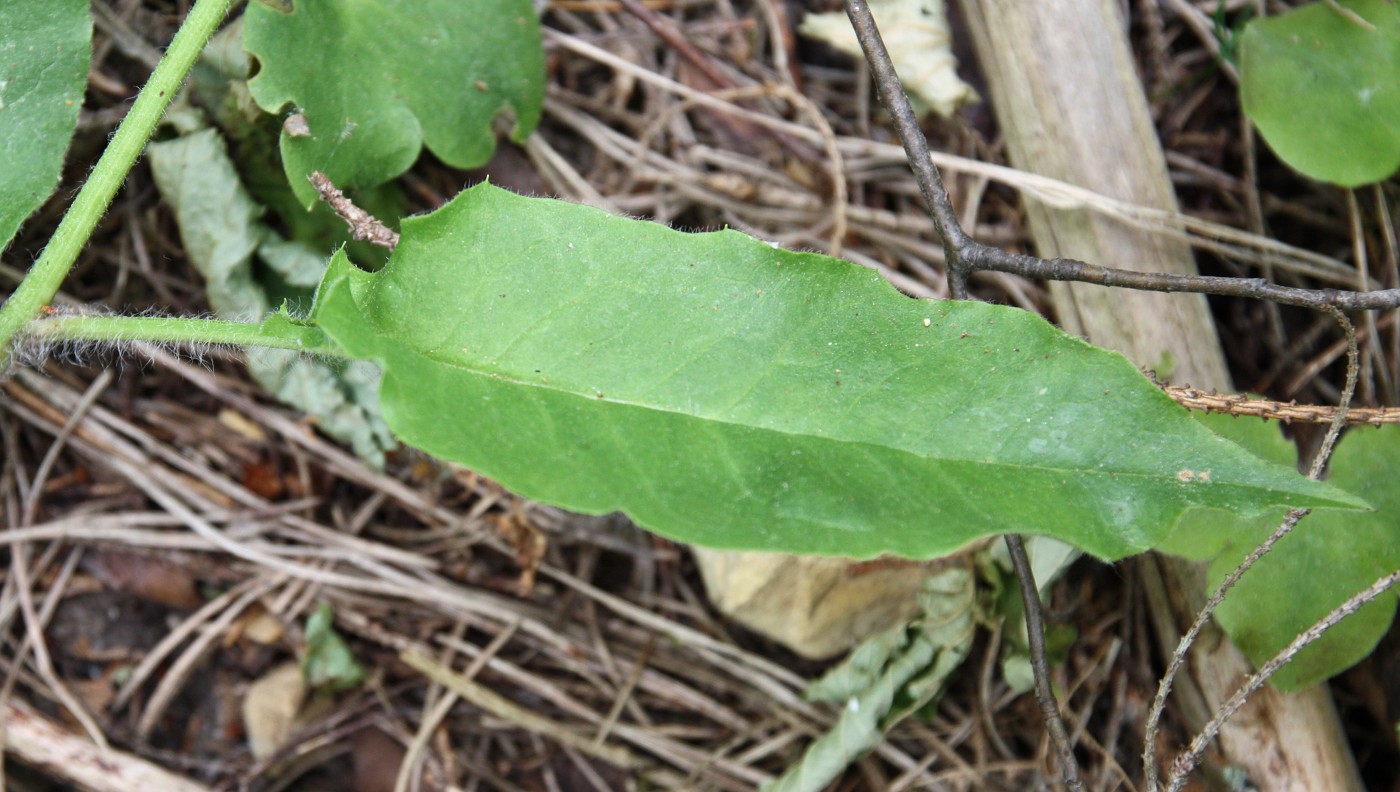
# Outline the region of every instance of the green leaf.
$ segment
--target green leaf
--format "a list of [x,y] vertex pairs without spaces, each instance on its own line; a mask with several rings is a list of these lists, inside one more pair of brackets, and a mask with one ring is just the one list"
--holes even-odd
[[383,271],[364,274],[338,254],[319,290],[311,317],[350,354],[380,362],[385,375],[380,403],[390,427],[406,442],[476,470],[529,497],[591,514],[623,510],[645,527],[671,537],[712,547],[868,557],[886,552],[913,558],[940,556],[980,536],[1013,531],[1054,536],[1105,559],[1151,548],[1188,505],[1365,505],[1353,496],[1262,462],[1200,426],[1120,355],[1092,347],[1022,310],[979,303],[920,301],[901,295],[871,270],[817,255],[788,252],[733,231],[691,235],[557,201],[524,198],[480,184],[430,215],[405,219],[401,244]]
[[[1199,561],[1216,559],[1235,539],[1230,531],[1222,530],[1221,526],[1247,522],[1271,523],[1276,527],[1282,519],[1285,509],[1267,507],[1253,510],[1211,508],[1190,509],[1179,519],[1177,524],[1156,548],[1160,551]],[[1279,426],[1264,419],[1242,418],[1226,415],[1197,413],[1194,417],[1203,425],[1244,448],[1259,458],[1281,466],[1296,467],[1298,459],[1297,447],[1282,436]]]
[[25,218],[38,209],[57,185],[68,144],[73,134],[83,100],[91,51],[91,26],[87,0],[49,0],[40,4],[27,0],[0,0],[0,169],[0,249],[6,247]]
[[539,122],[543,98],[544,62],[538,19],[529,0],[322,0],[297,3],[293,13],[281,13],[254,3],[245,14],[245,46],[261,65],[248,87],[262,108],[276,113],[289,104],[304,117],[311,134],[296,138],[283,131],[280,144],[288,180],[306,207],[316,200],[306,177],[315,169],[326,173],[339,187],[372,187],[399,175],[413,164],[423,144],[448,165],[466,169],[484,164],[494,151],[493,119],[508,108],[515,117],[513,140],[523,140]]
[[[214,129],[204,129],[176,139],[150,144],[148,155],[155,181],[165,200],[174,208],[187,255],[204,278],[211,304],[220,317],[243,320],[261,317],[286,300],[310,302],[312,290],[324,272],[325,255],[306,244],[285,240],[259,221],[264,211],[245,190],[221,136]],[[356,361],[309,358],[287,350],[262,348],[249,350],[247,360],[250,374],[277,399],[317,418],[318,426],[327,434],[350,444],[357,454],[376,467],[383,467],[384,453],[397,445],[378,411],[378,375],[371,365]]]
[[301,661],[303,676],[309,686],[315,689],[345,690],[358,686],[365,676],[364,670],[356,661],[347,643],[334,629],[334,616],[330,605],[322,602],[308,619],[305,630],[306,652]]
[[[324,252],[345,244],[351,259],[375,269],[387,259],[387,250],[352,240],[346,224],[323,202],[317,202],[309,212],[288,183],[277,144],[283,128],[281,121],[263,112],[252,99],[247,84],[251,69],[250,59],[243,46],[243,17],[237,18],[211,39],[192,75],[191,88],[201,112],[171,113],[185,134],[207,126],[211,118],[223,135],[243,186],[255,202],[267,208],[276,218],[276,224],[295,245]],[[356,205],[395,229],[404,211],[404,202],[397,184],[389,182],[372,189],[347,191]],[[326,258],[317,256],[313,286],[324,270]],[[283,295],[288,299],[310,297],[308,293]],[[179,123],[188,116],[194,116],[194,122]]]
[[[1331,465],[1330,482],[1369,499],[1377,511],[1361,513],[1322,508],[1305,518],[1237,583],[1216,614],[1221,625],[1251,661],[1261,665],[1338,605],[1380,577],[1400,567],[1400,491],[1393,474],[1400,465],[1400,426],[1352,429],[1337,446]],[[1338,624],[1278,672],[1270,681],[1285,692],[1302,689],[1342,672],[1369,654],[1388,629],[1397,605],[1393,590]],[[1210,509],[1210,513],[1188,514],[1162,549],[1198,559],[1212,558],[1208,577],[1211,590],[1282,523],[1283,510],[1273,510],[1247,519]],[[1253,419],[1233,420],[1224,416],[1208,416],[1205,422],[1221,433],[1271,458],[1293,458],[1295,451],[1275,427]]]
[[953,567],[929,576],[918,596],[922,614],[910,623],[894,627],[863,642],[846,660],[812,684],[805,695],[809,700],[839,703],[844,709],[832,729],[809,746],[801,759],[773,781],[762,786],[763,792],[819,792],[862,755],[881,743],[885,733],[899,721],[935,701],[953,672],[961,665],[971,647],[974,629],[975,585],[969,570]]
[[1365,20],[1365,24],[1319,2],[1276,16],[1251,21],[1241,38],[1241,95],[1244,110],[1282,160],[1308,176],[1352,187],[1386,178],[1400,167],[1400,7],[1390,0],[1342,0],[1341,5]]

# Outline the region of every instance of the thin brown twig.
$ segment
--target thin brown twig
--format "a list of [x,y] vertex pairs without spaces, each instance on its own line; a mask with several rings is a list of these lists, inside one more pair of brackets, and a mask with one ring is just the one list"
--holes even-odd
[[70,413],[66,423],[50,445],[35,472],[27,497],[24,501],[20,524],[27,527],[33,524],[44,485],[69,436],[86,413],[111,383],[114,375],[111,369],[104,369],[87,389],[74,411]]
[[[1154,753],[1157,727],[1175,678],[1184,664],[1187,652],[1227,595],[1241,577],[1275,546],[1277,542],[1293,530],[1299,521],[1311,512],[1307,509],[1290,509],[1279,526],[1267,539],[1246,556],[1215,590],[1179,643],[1160,682],[1146,722],[1143,755],[1147,792],[1157,792],[1158,777]],[[1318,481],[1345,422],[1351,398],[1355,390],[1359,369],[1359,351],[1354,327],[1340,311],[1332,309],[1333,314],[1342,326],[1348,342],[1348,360],[1347,377],[1341,400],[1323,442],[1310,466],[1309,477]],[[1191,751],[1175,762],[1171,786],[1173,791],[1179,789],[1179,783],[1195,766],[1214,731],[1209,723],[1210,736],[1203,741],[1200,735],[1193,741]],[[1220,718],[1228,704],[1211,721],[1216,731],[1230,715]],[[1239,708],[1237,704],[1230,713]]]
[[720,69],[714,61],[704,53],[669,20],[639,0],[618,0],[620,6],[639,20],[657,36],[703,74],[712,85],[712,89],[722,89],[734,87],[734,81]]
[[401,236],[364,210],[359,208],[336,187],[324,173],[315,170],[308,178],[322,200],[343,220],[349,225],[353,240],[363,241],[394,251]]
[[1396,570],[1380,578],[1368,588],[1352,596],[1304,632],[1266,663],[1225,703],[1197,737],[1193,740],[1189,750],[1176,760],[1168,792],[1180,792],[1190,774],[1221,727],[1269,678],[1307,646],[1315,641],[1343,619],[1380,596],[1400,582],[1400,570]]
[[[741,88],[736,81],[719,68],[714,58],[706,54],[679,30],[673,22],[639,0],[618,0],[621,6],[640,21],[650,30],[696,69],[710,85],[706,92],[720,91]],[[818,164],[816,153],[806,142],[775,128],[772,132],[774,139],[803,162]],[[838,161],[828,167],[840,165]]]
[[485,711],[529,732],[543,735],[592,757],[600,759],[620,768],[632,768],[641,766],[640,758],[623,747],[611,745],[595,745],[590,738],[569,728],[558,721],[538,714],[519,705],[495,691],[441,665],[431,658],[412,649],[399,654],[400,660],[420,673]]
[[1012,561],[1025,607],[1026,626],[1031,660],[1034,673],[1035,696],[1060,762],[1066,786],[1073,790],[1084,790],[1071,742],[1060,713],[1058,703],[1049,682],[1049,670],[1044,635],[1044,626],[1038,591],[1022,537],[1017,534],[1005,534],[1004,539]]
[[46,620],[42,619],[34,607],[26,545],[22,543],[12,547],[12,559],[10,568],[14,574],[21,615],[31,641],[30,645],[36,669],[40,677],[69,714],[80,724],[90,740],[105,753],[110,747],[102,730],[93,716],[58,676],[50,654],[44,632]]
[[[871,69],[880,101],[890,115],[934,224],[941,238],[947,258],[949,289],[952,299],[967,299],[967,278],[972,270],[967,264],[977,259],[966,256],[968,252],[980,247],[962,228],[937,168],[931,160],[928,144],[865,0],[845,0],[846,10]],[[1037,698],[1048,731],[1057,753],[1066,785],[1072,790],[1082,790],[1077,761],[1049,682],[1049,666],[1044,644],[1043,621],[1037,587],[1019,535],[1007,534],[1004,538],[1011,555],[1023,598]],[[1008,255],[998,249],[990,248],[1002,255]]]
[[[1288,423],[1331,424],[1341,410],[1337,407],[1324,405],[1308,405],[1264,399],[1255,399],[1239,394],[1221,394],[1185,386],[1161,385],[1162,389],[1173,399],[1184,407],[1209,413],[1219,413],[1279,420]],[[1376,425],[1400,423],[1400,407],[1366,408],[1356,407],[1346,410],[1345,420],[1348,425]]]

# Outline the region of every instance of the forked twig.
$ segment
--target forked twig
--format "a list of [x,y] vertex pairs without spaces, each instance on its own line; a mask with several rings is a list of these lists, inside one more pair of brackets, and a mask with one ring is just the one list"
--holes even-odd
[[1277,285],[1262,279],[1140,272],[1104,267],[1066,258],[1047,259],[1011,252],[973,240],[961,227],[912,108],[904,92],[865,0],[845,0],[846,9],[870,66],[880,101],[889,114],[946,251],[950,294],[955,299],[967,299],[966,279],[971,273],[984,270],[1013,274],[1028,278],[1077,282],[1149,291],[1209,294],[1252,298],[1321,310],[1332,307],[1348,310],[1378,310],[1400,308],[1400,288],[1361,292],[1330,289],[1311,290]]
[[[979,246],[961,227],[940,175],[929,154],[928,145],[865,0],[846,0],[846,9],[871,69],[881,103],[890,114],[947,255],[950,293],[954,299],[967,299],[965,253]],[[1004,536],[1022,592],[1037,699],[1060,762],[1066,785],[1072,790],[1083,790],[1077,763],[1049,681],[1049,666],[1044,645],[1043,620],[1038,592],[1021,537],[1014,534]]]
[[[903,89],[865,0],[845,0],[846,10],[870,66],[880,101],[889,113],[946,252],[950,295],[955,299],[967,299],[967,276],[982,269],[1036,278],[1080,282],[1150,291],[1198,293],[1246,297],[1329,311],[1336,316],[1348,335],[1348,384],[1340,406],[1334,410],[1207,394],[1193,389],[1172,389],[1167,392],[1190,407],[1292,420],[1328,421],[1332,426],[1313,464],[1312,477],[1318,478],[1347,416],[1358,370],[1355,332],[1341,311],[1395,308],[1400,305],[1400,288],[1365,292],[1302,289],[1277,285],[1260,278],[1236,278],[1137,272],[1103,267],[1069,259],[1047,259],[1012,253],[975,241],[963,231],[912,108]],[[1073,753],[1048,681],[1048,664],[1045,657],[1038,597],[1019,536],[1006,536],[1025,601],[1030,647],[1038,700],[1071,788],[1079,782]],[[1149,790],[1156,790],[1157,779],[1151,749],[1155,727],[1175,673],[1179,670],[1185,651],[1233,583],[1305,515],[1306,510],[1293,510],[1271,538],[1258,548],[1222,585],[1183,640],[1162,682],[1150,719],[1145,751]],[[1192,751],[1179,761],[1173,790],[1199,758],[1200,752],[1214,735],[1213,730],[1192,743]],[[1361,419],[1369,423],[1393,420],[1392,411],[1368,411]],[[1233,710],[1216,714],[1215,728],[1232,714]],[[1246,696],[1260,685],[1252,680],[1240,693]]]
[[1336,624],[1380,596],[1400,582],[1400,570],[1396,570],[1380,578],[1364,591],[1355,594],[1303,633],[1260,668],[1219,710],[1192,742],[1188,750],[1174,762],[1169,792],[1180,792],[1188,776],[1195,768],[1204,752],[1223,724],[1276,672],[1304,648],[1315,641]]

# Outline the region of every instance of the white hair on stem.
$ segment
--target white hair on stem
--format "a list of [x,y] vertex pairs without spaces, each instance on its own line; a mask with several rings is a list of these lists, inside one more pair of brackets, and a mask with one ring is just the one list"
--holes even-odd
[[[123,368],[134,362],[144,368],[154,362],[153,350],[159,349],[210,370],[212,358],[232,355],[241,357],[243,349],[235,345],[206,342],[153,341],[133,333],[126,337],[119,335],[102,339],[79,339],[55,338],[43,333],[41,324],[58,319],[82,316],[115,316],[119,313],[104,305],[59,305],[43,307],[44,316],[35,320],[36,328],[19,336],[12,349],[11,365],[39,369],[49,360],[69,365],[96,368]],[[215,319],[213,314],[174,315],[156,308],[147,308],[140,311],[120,315],[141,318]],[[257,318],[250,315],[245,320]]]

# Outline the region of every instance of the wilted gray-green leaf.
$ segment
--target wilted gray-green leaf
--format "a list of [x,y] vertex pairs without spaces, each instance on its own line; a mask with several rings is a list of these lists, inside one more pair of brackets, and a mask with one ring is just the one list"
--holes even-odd
[[431,215],[404,220],[402,243],[384,269],[369,275],[337,256],[320,288],[312,317],[347,351],[383,366],[382,409],[391,428],[406,442],[484,473],[526,496],[583,512],[625,511],[643,526],[679,540],[717,547],[866,557],[885,552],[919,559],[944,554],[978,537],[1012,531],[1058,537],[1102,558],[1116,558],[1152,547],[1188,506],[1250,507],[1263,504],[1359,506],[1358,498],[1264,462],[1200,426],[1120,355],[1090,346],[1022,310],[979,303],[920,301],[901,295],[870,270],[818,255],[792,253],[734,232],[687,234],[557,201],[524,198],[480,184]]
[[[172,140],[150,144],[147,151],[158,188],[175,211],[186,253],[205,279],[210,302],[221,317],[247,320],[262,317],[289,297],[302,293],[308,301],[324,270],[326,255],[299,242],[285,240],[259,221],[264,211],[250,196],[240,180],[221,137],[215,129],[205,129]],[[251,375],[276,398],[316,417],[321,430],[350,444],[358,455],[377,467],[382,466],[384,452],[397,445],[378,412],[378,374],[372,365],[359,361],[310,358],[285,349],[250,349],[246,358]]]
[[9,244],[20,224],[48,198],[58,181],[65,154],[82,105],[91,50],[91,26],[87,0],[0,0],[0,170],[0,250]]
[[305,630],[306,650],[301,662],[304,679],[310,687],[334,690],[345,690],[355,687],[364,679],[365,673],[363,667],[359,665],[346,641],[335,631],[333,611],[330,605],[321,603],[308,619]]
[[831,730],[810,745],[802,757],[777,779],[762,787],[763,792],[819,792],[862,755],[879,744],[888,730],[900,720],[934,701],[971,648],[974,627],[975,583],[968,570],[955,567],[930,575],[918,597],[922,614],[913,621],[872,637],[854,650],[849,658],[811,685],[806,694],[809,699],[841,704],[843,712]]

